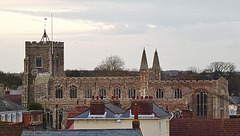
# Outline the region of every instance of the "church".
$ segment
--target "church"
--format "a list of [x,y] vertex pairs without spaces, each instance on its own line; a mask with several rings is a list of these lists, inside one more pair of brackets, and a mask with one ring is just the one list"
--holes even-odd
[[148,66],[145,48],[142,53],[142,57],[135,61],[141,61],[139,72],[139,76],[125,76],[103,77],[66,77],[64,69],[64,42],[60,42],[50,41],[45,30],[43,36],[40,42],[32,41],[26,41],[25,44],[24,72],[23,77],[23,85],[22,102],[23,106],[27,106],[30,102],[38,102],[42,104],[45,110],[47,123],[58,129],[64,129],[68,112],[70,112],[77,106],[89,106],[92,98],[97,97],[102,98],[105,102],[109,102],[113,99],[117,99],[124,110],[130,107],[132,99],[148,98],[153,100],[157,105],[170,113],[183,110],[190,110],[196,117],[203,118],[229,118],[228,101],[228,81],[222,77],[217,80],[206,81],[200,80],[169,81],[161,79],[161,69],[157,49],[155,52],[152,67]]

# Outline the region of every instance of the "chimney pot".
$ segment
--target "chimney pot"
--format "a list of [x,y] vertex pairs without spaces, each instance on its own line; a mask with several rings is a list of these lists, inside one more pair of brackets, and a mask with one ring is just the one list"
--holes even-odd
[[137,99],[139,99],[139,96],[137,96]]
[[141,99],[143,99],[143,96],[141,96]]
[[98,94],[96,97],[97,101],[99,98]]
[[114,98],[114,96],[112,96],[112,101]]
[[94,100],[94,96],[92,96],[92,100]]
[[116,99],[118,99],[118,95],[116,95]]
[[145,96],[145,99],[148,99],[148,96]]

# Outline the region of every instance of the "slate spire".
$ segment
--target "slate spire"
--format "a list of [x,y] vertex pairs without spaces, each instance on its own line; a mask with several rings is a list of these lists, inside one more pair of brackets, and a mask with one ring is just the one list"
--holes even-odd
[[146,55],[145,48],[143,50],[141,62],[140,69],[140,71],[145,70],[149,69],[148,68],[147,59]]
[[157,49],[156,48],[154,55],[154,57],[152,69],[154,71],[160,71],[160,65],[158,55]]

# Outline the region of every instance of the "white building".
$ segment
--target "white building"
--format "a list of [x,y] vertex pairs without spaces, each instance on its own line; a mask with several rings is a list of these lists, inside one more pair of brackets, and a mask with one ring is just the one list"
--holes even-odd
[[22,122],[22,115],[23,111],[25,111],[24,107],[21,106],[6,99],[4,99],[0,97],[0,121],[11,122]]
[[[132,107],[125,111],[119,107],[114,105],[110,103],[104,105],[104,103],[96,103],[97,102],[96,100],[93,104],[91,101],[91,104],[90,109],[74,117],[70,118],[67,119],[75,121],[72,124],[69,129],[128,129],[132,128],[132,121],[134,120],[134,116],[133,114],[135,109],[131,106]],[[171,116],[170,114],[169,114],[161,108],[151,101],[150,102],[145,100],[135,100],[131,103],[136,103],[139,105],[138,110],[138,114],[139,112],[138,118],[140,122],[140,128],[144,136],[169,136],[169,120]]]

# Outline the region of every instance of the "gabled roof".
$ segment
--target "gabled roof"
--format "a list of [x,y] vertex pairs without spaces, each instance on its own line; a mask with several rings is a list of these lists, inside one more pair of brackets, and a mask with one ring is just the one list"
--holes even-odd
[[[170,114],[158,106],[157,104],[153,103],[153,112],[155,116],[154,117],[146,115],[139,115],[138,118],[170,118],[171,116]],[[122,114],[121,118],[128,118],[132,116],[131,114],[131,110],[130,107],[127,111]]]
[[[105,115],[98,115],[100,116],[95,115],[91,117],[89,117],[90,113],[90,110],[84,111],[86,112],[80,113],[80,114],[68,119],[87,119],[85,118],[92,119],[108,119],[125,118],[125,119],[129,118],[133,118],[135,116],[131,115],[131,111],[130,107],[129,109],[125,111],[121,108],[110,103],[109,104],[105,104]],[[169,118],[172,116],[154,103],[153,104],[153,115],[147,116],[149,115],[139,115],[139,118]]]
[[238,96],[229,96],[229,103],[232,104],[240,104],[240,97]]
[[105,107],[109,110],[116,114],[120,114],[124,112],[125,111],[121,108],[117,106],[112,104],[113,103],[109,103],[105,104]]
[[156,115],[157,116],[161,118],[169,118],[172,116],[170,114],[158,106],[157,104],[153,103],[153,111]]
[[24,110],[26,109],[22,106],[8,100],[3,98],[0,98],[0,112],[7,111],[15,111],[20,110]]
[[120,136],[142,136],[141,130],[137,129],[81,129],[77,130],[67,130],[49,131],[32,131],[24,130],[21,136],[113,136],[111,135]]

